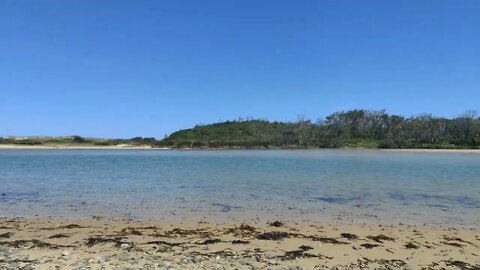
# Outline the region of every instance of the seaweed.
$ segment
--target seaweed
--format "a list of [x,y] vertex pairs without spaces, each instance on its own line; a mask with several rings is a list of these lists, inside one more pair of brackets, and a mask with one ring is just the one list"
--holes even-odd
[[299,249],[298,250],[294,250],[285,252],[285,254],[277,257],[278,258],[282,260],[294,260],[304,258],[321,258],[332,259],[332,257],[329,257],[320,255],[316,255],[305,252],[305,250]]
[[406,249],[418,249],[419,247],[420,246],[413,244],[415,243],[410,242],[404,245]]
[[53,244],[45,242],[35,239],[30,239],[32,240],[22,240],[8,241],[0,242],[1,247],[2,246],[8,246],[16,248],[24,247],[31,248],[48,248],[53,249],[64,248],[73,247],[75,246],[67,245],[61,245]]
[[57,227],[60,229],[72,229],[81,228],[85,228],[77,224],[68,224],[68,225]]
[[288,237],[288,233],[286,232],[273,231],[271,232],[267,232],[259,234],[256,238],[262,240],[282,240],[287,237]]
[[174,243],[161,240],[153,240],[155,241],[150,241],[145,244],[149,244],[160,245],[175,246],[180,246],[186,244],[184,243]]
[[230,242],[233,244],[248,244],[251,242],[244,240],[234,240]]
[[444,236],[444,239],[447,241],[454,241],[462,243],[467,243],[476,247],[479,247],[473,243],[469,241],[464,240],[458,237],[452,237]]
[[55,239],[62,238],[66,238],[70,237],[70,235],[62,233],[58,233],[60,234],[55,234],[49,237],[49,239]]
[[459,268],[462,270],[480,270],[480,265],[472,265],[468,263],[462,261],[456,260],[449,260],[444,262],[447,264],[445,265],[450,266],[454,266]]
[[311,236],[313,237],[309,237],[314,241],[317,241],[322,243],[335,244],[337,245],[348,244],[348,243],[340,241],[334,238],[328,237],[321,237]]
[[299,247],[300,250],[307,251],[313,249],[313,247],[305,245],[303,245]]
[[282,227],[284,224],[281,222],[277,220],[269,223],[268,224],[269,226],[278,227]]
[[202,245],[217,244],[215,243],[223,242],[219,239],[208,239],[198,244]]
[[460,248],[464,246],[465,245],[459,244],[461,243],[452,242],[442,241],[444,242],[440,242],[443,244],[452,246]]
[[126,242],[121,241],[125,238],[123,237],[114,236],[116,237],[100,236],[102,235],[98,236],[93,236],[89,237],[86,241],[86,246],[91,247],[95,245],[107,243],[114,243],[116,247]]
[[0,238],[9,238],[15,234],[11,232],[5,232],[7,233],[0,234]]
[[380,235],[374,236],[367,236],[367,238],[374,241],[378,243],[383,243],[383,241],[395,241],[395,239],[391,237],[381,234]]
[[143,235],[141,234],[143,233],[138,230],[132,227],[128,227],[123,229],[122,229],[119,234],[120,235],[124,236],[129,235]]
[[380,245],[376,244],[369,243],[366,243],[359,245],[367,249],[371,249],[375,247],[377,247]]
[[256,234],[257,232],[256,228],[253,227],[246,224],[242,224],[240,225],[232,228],[228,228],[224,230],[224,233],[227,234],[233,234],[234,236],[241,237],[250,237]]
[[358,239],[358,236],[354,234],[348,233],[341,233],[341,237],[351,240],[354,239]]
[[280,259],[285,260],[294,260],[300,258],[304,258],[306,255],[305,251],[300,249],[300,250],[287,251],[283,256],[280,256]]
[[176,237],[193,236],[199,236],[203,238],[209,237],[211,233],[207,232],[207,231],[199,229],[197,230],[186,230],[178,228],[175,228],[175,229],[161,233],[153,235],[153,236],[158,237],[163,237],[172,238]]

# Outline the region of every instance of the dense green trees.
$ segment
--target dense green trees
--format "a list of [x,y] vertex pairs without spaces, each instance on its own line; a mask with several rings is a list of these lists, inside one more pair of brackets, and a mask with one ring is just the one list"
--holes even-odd
[[300,117],[298,121],[293,123],[277,122],[271,122],[264,120],[246,120],[230,121],[208,125],[202,125],[189,129],[178,131],[156,144],[163,146],[199,148],[197,147],[284,147],[288,148],[307,147],[327,147],[331,148],[344,147],[393,148],[480,148],[480,119],[471,111],[460,117],[450,119],[424,114],[414,117],[407,118],[397,115],[389,115],[385,111],[351,110],[353,111],[336,112],[315,123]]
[[353,110],[334,113],[314,123],[300,115],[296,122],[272,122],[265,120],[241,119],[207,125],[198,125],[191,129],[177,131],[160,141],[153,138],[136,137],[131,139],[106,139],[84,138],[79,136],[59,137],[48,137],[0,138],[0,144],[45,145],[70,145],[75,144],[104,146],[124,144],[138,146],[189,148],[218,148],[222,147],[259,148],[279,147],[284,148],[328,148],[351,147],[382,148],[463,148],[480,149],[480,119],[475,112],[469,111],[459,117],[451,119],[424,114],[408,118],[397,115],[389,115],[384,111]]

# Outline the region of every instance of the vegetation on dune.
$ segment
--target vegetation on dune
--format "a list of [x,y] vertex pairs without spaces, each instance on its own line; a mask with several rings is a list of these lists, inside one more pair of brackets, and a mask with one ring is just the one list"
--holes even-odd
[[480,148],[480,119],[472,112],[467,113],[460,117],[449,119],[425,114],[408,118],[397,115],[390,115],[383,111],[354,110],[342,112],[336,112],[314,123],[301,117],[295,122],[272,122],[264,120],[240,120],[197,126],[191,129],[182,130],[174,133],[156,145],[182,148],[186,147],[195,148],[207,147],[211,148],[224,147],[255,148],[280,147],[285,148],[329,148],[350,147],[385,148]]
[[424,114],[408,118],[397,115],[389,115],[384,111],[352,110],[334,113],[314,123],[301,117],[295,122],[272,122],[265,120],[252,119],[221,122],[207,125],[199,125],[193,128],[177,131],[162,140],[151,138],[136,137],[131,139],[108,139],[86,138],[78,136],[60,137],[50,137],[0,138],[0,143],[7,144],[34,145],[72,145],[111,146],[123,144],[135,146],[169,147],[176,148],[337,148],[346,147],[369,148],[416,148],[461,149],[480,149],[480,118],[473,112],[468,112],[459,117],[451,119]]
[[147,146],[152,146],[156,145],[159,141],[154,138],[147,138],[137,137],[130,139],[110,139],[90,138],[86,138],[76,135],[72,136],[60,137],[39,137],[35,136],[29,137],[0,137],[0,144],[28,145],[60,146],[113,146],[118,145]]

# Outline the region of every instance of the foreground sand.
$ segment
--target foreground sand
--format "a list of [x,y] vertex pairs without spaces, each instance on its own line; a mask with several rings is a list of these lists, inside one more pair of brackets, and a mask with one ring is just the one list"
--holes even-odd
[[266,224],[211,224],[203,222],[181,223],[123,221],[94,218],[90,220],[27,220],[2,218],[0,222],[0,269],[463,269],[480,269],[480,230],[473,229],[436,228],[421,226],[336,225],[312,226],[307,225],[274,223]]

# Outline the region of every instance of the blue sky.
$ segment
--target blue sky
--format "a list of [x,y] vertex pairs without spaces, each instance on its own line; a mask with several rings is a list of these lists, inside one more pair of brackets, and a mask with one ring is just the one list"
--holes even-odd
[[295,120],[299,113],[314,120],[336,111],[356,108],[385,109],[389,112],[408,116],[426,112],[448,117],[460,115],[467,109],[480,110],[480,1],[473,0],[373,1],[231,1],[227,0],[211,1],[52,1],[0,0],[0,135],[73,135],[127,138],[137,136],[153,136],[159,138],[173,131],[199,124],[250,116],[275,120]]

